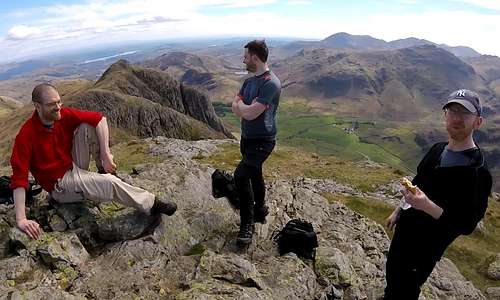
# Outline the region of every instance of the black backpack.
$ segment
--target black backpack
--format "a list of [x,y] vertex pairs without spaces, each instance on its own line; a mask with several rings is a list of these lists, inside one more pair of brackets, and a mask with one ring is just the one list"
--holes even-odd
[[[0,204],[14,204],[13,195],[13,191],[10,187],[11,179],[9,176],[0,176]],[[40,187],[35,181],[31,180],[29,182],[29,187],[26,194],[26,203],[30,203],[32,201],[33,197],[37,195],[42,191],[42,187]]]
[[316,249],[318,246],[318,241],[317,236],[311,223],[301,219],[291,219],[284,227],[281,231],[271,237],[278,245],[280,255],[287,254],[285,253],[293,252],[298,256],[303,258],[315,260]]
[[240,209],[240,202],[236,192],[236,186],[234,181],[234,177],[229,173],[220,169],[216,169],[211,176],[212,180],[212,194],[214,198],[218,198],[225,197],[228,199],[229,203],[233,209]]

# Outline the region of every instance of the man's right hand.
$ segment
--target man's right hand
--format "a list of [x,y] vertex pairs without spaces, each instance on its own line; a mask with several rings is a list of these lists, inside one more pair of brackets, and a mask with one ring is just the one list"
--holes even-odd
[[238,95],[237,94],[232,102],[231,107],[233,113],[239,117],[241,117],[241,113],[238,105],[240,100],[241,102],[242,100],[242,98]]
[[37,222],[30,220],[26,219],[22,219],[24,220],[17,221],[17,224],[20,229],[33,239],[38,239],[40,238],[42,234],[42,230]]
[[108,173],[112,174],[115,173],[117,168],[115,162],[114,164],[113,156],[111,153],[107,153],[101,158],[104,170],[105,171]]

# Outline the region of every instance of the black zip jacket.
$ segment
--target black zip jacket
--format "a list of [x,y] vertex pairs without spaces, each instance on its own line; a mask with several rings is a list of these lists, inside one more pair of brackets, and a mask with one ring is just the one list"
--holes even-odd
[[404,239],[411,244],[423,255],[428,255],[438,261],[448,246],[460,235],[467,235],[473,232],[477,224],[484,216],[492,186],[492,178],[485,161],[482,150],[471,152],[471,166],[440,167],[441,154],[448,143],[436,143],[428,152],[419,164],[416,175],[412,183],[417,186],[426,194],[428,198],[443,209],[443,213],[437,220],[426,213],[412,208],[402,211],[400,219],[396,228],[396,234],[404,234]]

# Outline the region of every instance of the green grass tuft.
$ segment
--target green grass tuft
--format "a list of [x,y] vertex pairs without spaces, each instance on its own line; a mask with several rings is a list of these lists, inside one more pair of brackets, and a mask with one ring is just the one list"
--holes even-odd
[[[341,160],[333,156],[324,156],[306,152],[290,147],[282,146],[278,146],[273,152],[270,157],[264,164],[264,174],[267,178],[274,179],[288,179],[300,177],[305,177],[319,179],[332,179],[338,182],[348,184],[363,191],[374,191],[380,185],[386,184],[392,180],[400,177],[400,171],[384,165],[376,166],[367,166],[363,164]],[[234,145],[226,144],[221,147],[218,153],[209,157],[199,159],[199,161],[217,168],[233,171],[241,159],[238,145]]]
[[114,156],[114,160],[119,170],[127,172],[130,172],[136,165],[148,163],[157,163],[162,161],[162,158],[159,156],[154,156],[148,153],[149,149],[148,145],[142,142],[136,141],[131,141],[126,143],[120,143],[113,146],[111,150]]

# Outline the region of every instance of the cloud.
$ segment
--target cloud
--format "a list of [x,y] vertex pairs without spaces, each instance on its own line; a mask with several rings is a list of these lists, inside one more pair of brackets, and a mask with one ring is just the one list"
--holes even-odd
[[177,22],[186,21],[181,19],[168,18],[160,16],[155,16],[155,17],[143,19],[137,21],[137,24],[141,25],[142,24],[152,24],[170,22]]
[[291,5],[308,5],[312,4],[312,1],[304,0],[291,0],[286,2],[288,3],[286,4]]
[[[140,40],[160,38],[192,37],[213,34],[225,34],[225,29],[231,26],[217,22],[218,27],[207,26],[208,22],[219,18],[207,19],[199,12],[206,7],[241,10],[241,8],[255,8],[277,2],[277,0],[182,0],[177,2],[160,0],[127,0],[123,1],[107,0],[86,0],[79,4],[61,4],[42,7],[31,7],[18,11],[10,11],[3,15],[15,20],[21,20],[21,24],[15,24],[4,37],[0,36],[0,47],[4,53],[4,57],[14,57],[26,54],[30,52],[39,54],[50,49],[65,49],[79,47],[88,47],[90,43],[125,41],[129,39]],[[237,26],[242,34],[247,34],[249,27],[247,22],[246,26]],[[205,28],[211,28],[212,32],[206,32]],[[232,19],[231,22],[238,24],[238,20]],[[31,24],[22,24],[29,20]]]
[[420,0],[399,0],[399,3],[406,5],[412,5],[419,4],[420,2]]
[[31,27],[23,25],[13,26],[8,32],[8,36],[7,34],[8,39],[15,40],[19,40],[28,39],[41,33],[40,29],[36,27]]
[[[299,38],[324,38],[336,32],[347,32],[353,34],[367,34],[387,40],[411,37],[423,38],[438,43],[445,43],[452,46],[461,45],[469,46],[482,53],[500,55],[500,43],[491,43],[496,36],[500,36],[500,14],[483,14],[467,11],[434,11],[425,13],[375,14],[364,14],[362,23],[358,18],[319,18],[288,16],[265,9],[267,4],[277,2],[273,0],[240,1],[236,0],[182,0],[178,2],[159,0],[129,0],[120,2],[112,1],[93,1],[75,5],[60,5],[28,10],[31,14],[30,23],[13,27],[5,38],[0,37],[0,48],[6,57],[29,53],[39,53],[53,49],[65,49],[88,46],[117,41],[179,38],[187,37],[234,36],[253,36],[260,37],[293,36]],[[203,8],[229,8],[225,14],[211,15],[203,15]],[[298,3],[304,4],[311,2],[303,0],[286,0],[283,4]],[[233,9],[231,8],[256,6],[252,9]],[[472,2],[473,0],[454,0]]]
[[452,0],[455,2],[459,2],[471,4],[476,6],[488,9],[497,10],[495,11],[500,11],[500,1],[496,0]]
[[[498,25],[500,21],[500,14],[481,14],[476,12],[466,11],[434,11],[425,13],[405,13],[397,15],[381,14],[368,16],[362,24],[351,23],[346,25],[350,28],[351,33],[362,34],[360,33],[369,34],[388,41],[401,38],[414,37],[426,39],[439,44],[444,43],[450,46],[468,46],[483,54],[491,54],[500,55],[500,43],[490,42],[500,35],[500,28]],[[391,29],[398,27],[397,32]]]
[[[209,5],[219,6],[224,7],[236,8],[255,7],[270,4],[276,3],[278,1],[276,0],[256,0],[250,1],[229,0],[225,1],[197,1],[202,3],[204,2]],[[221,2],[219,3],[216,2]]]
[[[56,5],[44,7],[31,8],[23,12],[10,12],[11,16],[22,16],[23,20],[30,19],[34,26],[30,27],[22,25],[15,26],[10,30],[7,38],[12,40],[29,39],[36,41],[63,39],[78,39],[80,34],[83,40],[85,35],[102,34],[111,34],[117,31],[140,31],[145,28],[172,27],[167,24],[172,23],[186,22],[192,19],[199,19],[203,16],[198,11],[205,7],[232,8],[240,8],[257,7],[277,2],[277,0],[256,0],[252,1],[232,0],[184,0],[174,3],[162,0],[129,0],[125,1],[91,0],[82,4],[64,5]],[[37,35],[42,31],[38,28],[43,28],[44,38]]]

